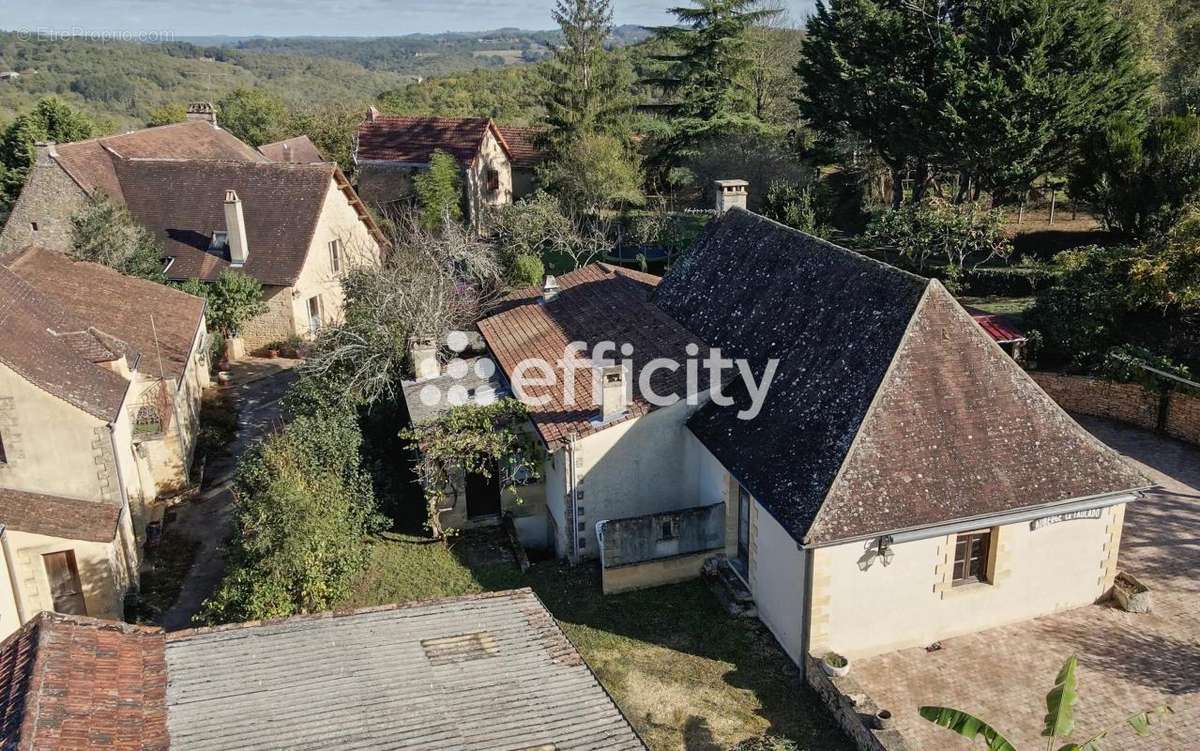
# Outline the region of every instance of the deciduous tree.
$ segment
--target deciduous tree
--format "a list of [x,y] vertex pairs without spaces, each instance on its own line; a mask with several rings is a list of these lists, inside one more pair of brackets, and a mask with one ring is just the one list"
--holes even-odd
[[124,274],[142,277],[160,283],[165,281],[163,270],[163,247],[158,237],[148,228],[138,222],[127,210],[101,195],[71,217],[72,229],[70,255],[77,260],[95,262],[112,268]]

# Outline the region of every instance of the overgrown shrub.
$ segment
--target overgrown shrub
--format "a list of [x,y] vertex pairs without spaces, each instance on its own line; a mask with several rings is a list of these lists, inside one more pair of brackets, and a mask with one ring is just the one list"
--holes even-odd
[[354,409],[336,409],[298,417],[243,456],[236,477],[237,514],[234,534],[226,554],[228,573],[214,596],[207,601],[197,620],[208,623],[254,620],[329,609],[349,595],[354,578],[365,568],[370,553],[366,535],[383,527],[385,522],[376,512],[370,481],[360,464],[361,435]]
[[413,180],[414,191],[421,214],[422,225],[429,230],[439,229],[445,221],[461,222],[463,218],[462,203],[462,190],[459,164],[455,158],[446,152],[439,149],[433,152],[428,169],[416,175]]
[[920,203],[882,212],[872,220],[862,241],[869,246],[893,249],[920,269],[931,263],[964,268],[996,258],[1007,258],[1011,253],[1011,243],[1004,231],[1005,218],[1000,211],[986,209],[975,203],[955,204],[939,199],[930,199]]
[[1054,283],[1058,273],[1053,267],[980,267],[966,269],[963,274],[963,281],[966,293],[975,296],[1025,297],[1033,296],[1040,290]]
[[207,283],[192,279],[178,285],[181,290],[207,299],[206,318],[209,328],[220,333],[224,339],[238,336],[243,325],[251,319],[266,312],[268,308],[263,299],[263,292],[261,283],[238,269],[225,269],[215,282]]
[[815,181],[802,182],[784,179],[776,179],[769,184],[762,206],[762,213],[769,218],[796,229],[820,237],[827,237],[830,233],[830,225],[831,215],[820,187]]
[[545,267],[543,262],[540,258],[532,256],[518,256],[514,262],[509,278],[513,285],[519,287],[529,287],[541,284],[545,276]]
[[158,238],[151,230],[134,219],[127,209],[100,195],[71,217],[71,242],[70,255],[77,260],[99,263],[123,274],[142,277],[156,282],[165,282],[162,259],[165,251]]

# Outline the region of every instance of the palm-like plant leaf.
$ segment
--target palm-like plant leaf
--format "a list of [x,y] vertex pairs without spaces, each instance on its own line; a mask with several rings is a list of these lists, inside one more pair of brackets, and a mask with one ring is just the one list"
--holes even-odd
[[1065,738],[1072,732],[1074,723],[1073,709],[1078,698],[1077,689],[1077,658],[1073,655],[1065,663],[1057,676],[1055,685],[1046,698],[1047,713],[1042,736],[1049,738]]
[[953,731],[964,737],[973,740],[982,736],[988,744],[987,751],[1016,751],[1015,747],[996,730],[982,720],[962,711],[946,707],[924,706],[919,709],[920,716],[929,721]]

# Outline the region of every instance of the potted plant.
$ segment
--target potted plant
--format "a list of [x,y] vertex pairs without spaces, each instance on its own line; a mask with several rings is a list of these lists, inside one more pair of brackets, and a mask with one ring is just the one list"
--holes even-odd
[[1133,613],[1147,613],[1151,611],[1151,596],[1149,588],[1132,575],[1125,572],[1119,572],[1115,579],[1113,589],[1114,598],[1122,610]]
[[826,674],[833,677],[845,677],[850,671],[850,660],[844,656],[834,652],[829,652],[822,658],[821,665]]

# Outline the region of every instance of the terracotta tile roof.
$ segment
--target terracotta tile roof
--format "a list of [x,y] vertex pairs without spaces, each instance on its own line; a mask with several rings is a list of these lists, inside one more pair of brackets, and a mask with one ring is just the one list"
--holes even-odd
[[136,365],[137,356],[132,349],[102,333],[70,313],[56,300],[42,293],[6,267],[0,266],[0,362],[37,387],[103,420],[111,422],[118,416],[130,384],[122,376],[95,363],[115,360],[124,354]]
[[43,612],[0,644],[0,748],[19,751],[167,751],[170,745],[167,731],[165,639],[160,629]]
[[184,373],[205,311],[204,300],[168,286],[121,274],[98,264],[73,261],[64,254],[36,247],[30,247],[4,257],[3,264],[63,310],[100,331],[130,345],[147,358],[140,367],[153,377],[158,375],[158,354],[168,377],[178,378]]
[[27,492],[0,486],[0,525],[12,530],[66,539],[111,543],[116,536],[122,509],[120,504],[96,500],[87,500]]
[[57,163],[90,194],[99,190],[119,201],[123,200],[122,188],[113,162],[123,158],[204,159],[243,161],[263,161],[267,159],[227,132],[201,120],[139,130],[119,135],[59,145],[52,152]]
[[537,144],[539,137],[544,133],[544,129],[535,127],[507,126],[497,124],[496,126],[508,147],[512,164],[517,167],[531,167],[543,161],[546,156]]
[[174,259],[165,272],[173,280],[197,279],[214,280],[229,265],[228,250],[210,251],[213,232],[225,231],[224,199],[227,189],[234,189],[242,200],[248,238],[249,258],[242,271],[268,285],[289,285],[294,283],[303,267],[327,193],[334,183],[336,166],[331,163],[301,164],[139,159],[118,161],[117,170],[130,213],[164,238],[167,256]]
[[508,147],[494,124],[488,118],[446,118],[417,116],[413,117],[378,117],[366,120],[359,125],[357,136],[356,159],[370,161],[394,161],[413,164],[428,164],[435,149],[445,151],[464,164],[472,162],[480,150],[486,132],[490,127],[508,152]]
[[796,539],[820,544],[1144,487],[1147,483],[1112,452],[1074,423],[967,315],[941,286],[741,210],[733,210],[713,224],[658,288],[654,302],[727,356],[748,359],[757,373],[768,357],[781,361],[760,415],[751,421],[737,419],[736,412],[750,402],[743,387],[734,389],[734,406],[704,405],[688,422],[693,433]]
[[1002,344],[1027,341],[1026,335],[1019,328],[1003,315],[993,314],[967,306],[967,311],[986,333],[996,341]]
[[559,751],[645,751],[646,747],[536,595],[529,588],[381,607],[345,613],[325,613],[216,628],[174,632],[167,636],[166,659],[170,677],[167,694],[171,746],[174,751],[225,751],[229,749],[337,749],[347,751],[382,751],[386,749],[452,749],[462,751],[493,749],[555,749]]
[[273,143],[261,145],[258,149],[259,153],[268,159],[275,162],[296,163],[308,163],[328,161],[321,154],[319,150],[306,134]]
[[[633,396],[630,417],[643,415],[653,409],[639,388],[636,375],[652,358],[666,357],[684,362],[689,342],[705,350],[704,342],[649,302],[658,277],[598,262],[557,278],[562,290],[550,304],[539,303],[540,290],[535,288],[515,293],[495,314],[479,322],[478,326],[497,362],[510,381],[520,361],[537,357],[557,367],[556,385],[529,388],[530,397],[550,396],[547,405],[530,407],[531,419],[548,445],[555,445],[572,433],[582,436],[597,431],[598,408],[593,398],[590,362],[584,355],[575,355],[581,369],[576,372],[573,404],[568,404],[562,372],[557,364],[562,360],[566,346],[573,341],[585,342],[589,355],[594,344],[603,341],[633,345]],[[650,385],[655,394],[686,396],[685,369],[656,371]],[[701,390],[708,388],[706,379],[699,384]],[[608,357],[621,360],[620,355],[612,354]]]

